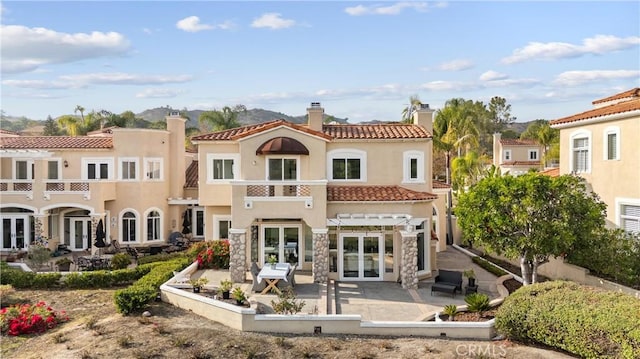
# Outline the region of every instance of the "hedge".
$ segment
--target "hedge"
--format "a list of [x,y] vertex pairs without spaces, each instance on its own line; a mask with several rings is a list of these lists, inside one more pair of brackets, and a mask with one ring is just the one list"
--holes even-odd
[[477,256],[471,258],[473,262],[489,272],[499,277],[508,274],[507,272],[496,266],[492,264],[487,260],[481,257]]
[[174,271],[182,271],[190,262],[185,258],[179,258],[166,262],[160,262],[147,264],[147,266],[153,266],[151,271],[136,282],[130,287],[116,291],[114,295],[114,299],[118,312],[127,315],[143,309],[152,301],[157,297],[161,285],[172,277]]
[[162,253],[158,254],[139,257],[137,261],[138,264],[145,264],[149,263],[167,261],[179,258],[184,258],[186,255],[183,253],[177,252],[172,253]]
[[640,301],[628,295],[579,285],[571,282],[554,281],[535,284],[523,287],[505,299],[496,314],[496,329],[509,338],[525,342],[539,343],[560,349],[585,358],[640,358]]

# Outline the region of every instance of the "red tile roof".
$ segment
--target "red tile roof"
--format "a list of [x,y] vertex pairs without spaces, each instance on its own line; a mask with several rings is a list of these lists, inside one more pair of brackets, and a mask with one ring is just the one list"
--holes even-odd
[[18,136],[20,135],[16,132],[3,129],[0,129],[0,135],[7,135]]
[[303,125],[295,124],[282,120],[278,120],[257,124],[195,136],[190,139],[194,141],[236,140],[280,126],[285,126],[330,140],[335,139],[412,139],[431,138],[431,134],[423,127],[418,125],[393,123],[394,124],[342,125],[323,125],[323,132],[314,131]]
[[435,189],[448,189],[452,186],[444,182],[435,180],[432,183],[432,187]]
[[557,125],[570,123],[605,116],[640,110],[640,98],[617,103],[599,108],[594,109],[570,116],[551,121],[550,123],[552,126]]
[[556,168],[551,168],[540,172],[540,174],[547,175],[551,177],[557,177],[560,175],[559,172],[559,167],[554,167]]
[[185,173],[185,183],[184,187],[187,188],[198,188],[198,162],[199,161],[195,160],[191,162]]
[[411,190],[394,185],[388,186],[327,186],[327,201],[332,202],[369,201],[374,202],[389,201],[387,202],[400,201],[424,201],[436,199],[437,195],[425,192],[420,192]]
[[507,161],[509,162],[504,162],[500,165],[505,166],[522,166],[539,167],[541,163],[539,162],[541,161]]
[[511,146],[521,146],[519,145],[526,146],[539,145],[537,141],[528,139],[501,139],[500,142],[504,147],[504,145]]
[[640,88],[636,87],[636,88],[631,89],[605,98],[593,101],[592,104],[596,105],[597,104],[616,100],[636,97],[640,97]]
[[76,137],[64,136],[28,136],[23,137],[4,137],[0,138],[0,148],[7,149],[93,149],[104,149],[113,148],[113,142],[111,137],[94,137],[80,136]]

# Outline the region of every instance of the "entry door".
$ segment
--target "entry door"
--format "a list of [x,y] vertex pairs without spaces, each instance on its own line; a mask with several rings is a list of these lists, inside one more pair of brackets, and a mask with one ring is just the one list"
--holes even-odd
[[24,249],[25,245],[29,243],[28,216],[13,216],[9,217],[3,217],[0,237],[2,238],[2,249],[5,250],[5,249],[9,250],[13,248],[18,249]]
[[276,257],[279,263],[286,263],[295,264],[299,262],[299,248],[301,233],[301,225],[266,225],[262,227],[262,249],[263,247],[261,262],[265,263],[268,257],[272,255]]
[[91,222],[89,219],[81,218],[70,218],[70,235],[71,241],[70,245],[72,250],[84,250],[89,248],[89,234],[91,227]]
[[352,233],[350,234],[341,234],[339,242],[339,262],[338,269],[341,280],[382,280],[382,276],[384,272],[384,264],[383,260],[384,248],[383,236],[379,233],[375,234]]

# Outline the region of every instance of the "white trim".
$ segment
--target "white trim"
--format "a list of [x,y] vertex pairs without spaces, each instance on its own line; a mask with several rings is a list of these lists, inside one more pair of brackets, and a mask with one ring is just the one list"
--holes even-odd
[[[527,157],[529,161],[540,161],[539,152],[539,150],[537,149],[529,149],[528,152],[528,157]],[[533,153],[537,154],[534,156],[537,158],[533,158],[531,157],[532,153]]]
[[[123,181],[132,182],[137,181],[140,179],[139,172],[139,158],[137,157],[119,157],[118,160],[118,180]],[[135,164],[134,173],[134,178],[123,178],[122,164],[125,162],[129,163],[132,162]]]
[[[603,161],[609,161],[620,160],[620,145],[621,139],[619,126],[610,126],[605,128],[603,132]],[[608,147],[609,149],[608,136],[608,135],[612,134],[616,135],[616,139],[615,158],[609,159],[608,156]]]
[[[592,135],[591,131],[581,129],[571,133],[569,136],[569,168],[570,172],[583,173],[591,173],[592,165],[593,146]],[[588,142],[587,147],[587,169],[584,171],[578,172],[574,170],[574,139],[586,138]]]
[[[118,216],[118,234],[119,242],[125,244],[137,243],[141,243],[140,230],[140,223],[141,217],[138,211],[132,208],[126,208],[121,210]],[[128,212],[132,212],[135,217],[135,233],[136,241],[124,241],[124,237],[122,232],[123,230],[123,215]]]
[[[275,182],[286,182],[288,186],[292,181],[297,181],[300,179],[301,165],[300,155],[275,155],[271,155],[265,156],[265,180],[271,184]],[[269,172],[270,168],[269,161],[272,159],[278,159],[282,160],[287,159],[296,159],[296,178],[291,180],[284,180],[284,162],[282,168],[283,180],[269,180]]]
[[[164,241],[164,214],[162,210],[156,207],[150,207],[144,212],[143,219],[144,220],[143,227],[143,231],[144,242],[156,243]],[[159,237],[158,239],[148,240],[148,222],[149,213],[153,211],[158,212],[159,216],[159,234],[158,232]]]
[[[241,159],[239,154],[233,153],[207,153],[206,158],[207,184],[226,184],[236,179],[242,178],[240,175],[240,161]],[[232,160],[233,162],[232,168],[233,174],[233,178],[227,179],[214,179],[214,170],[213,161],[215,160]]]
[[[367,152],[361,150],[344,148],[346,149],[337,149],[327,152],[326,156],[327,162],[326,166],[327,180],[330,182],[367,182]],[[360,159],[360,179],[333,179],[333,159]]]
[[510,149],[504,149],[503,152],[503,157],[502,155],[503,161],[511,161],[512,159],[512,150]]
[[[281,124],[279,126],[265,130],[260,131],[254,134],[248,135],[241,138],[236,141],[241,142],[249,139],[267,134],[278,130],[283,128],[303,135],[316,138],[322,140],[326,142],[331,142],[331,140],[324,137],[320,135],[317,135]],[[206,142],[207,143],[213,143],[209,140],[201,140],[196,142],[192,142],[195,144]],[[222,140],[218,140],[218,142],[223,143],[228,143],[231,141]],[[322,131],[314,131],[320,133]]]
[[640,198],[632,198],[616,197],[615,200],[615,223],[618,228],[620,228],[621,224],[621,206],[624,205],[640,206]]
[[288,223],[264,223],[259,226],[259,242],[258,259],[259,263],[266,263],[265,252],[265,243],[264,230],[267,228],[278,228],[278,251],[279,263],[287,263],[284,250],[285,249],[284,232],[284,228],[297,228],[298,232],[298,236],[297,240],[298,245],[297,252],[298,264],[301,265],[304,258],[303,254],[301,260],[301,253],[304,253],[304,239],[302,225],[297,222],[292,223]]
[[[35,164],[33,159],[29,158],[12,158],[12,179],[18,181],[30,181],[34,179],[34,172],[33,174]],[[20,179],[17,178],[17,162],[26,162],[26,178]]]
[[[412,150],[408,150],[403,152],[403,183],[418,183],[422,184],[425,183],[425,171],[424,160],[425,156],[423,151]],[[417,162],[417,178],[411,178],[411,162],[414,158]]]
[[425,221],[429,219],[425,218],[373,218],[375,217],[366,218],[329,218],[325,221],[327,226],[402,226],[409,225],[416,226]]
[[[81,179],[86,180],[96,181],[103,180],[114,180],[114,157],[82,157],[81,160]],[[87,168],[90,163],[96,165],[97,175],[99,175],[99,165],[103,164],[107,164],[107,178],[105,179],[100,178],[90,179],[88,177],[88,168]]]
[[[219,226],[220,221],[232,221],[232,216],[230,215],[214,215],[212,216],[213,220],[213,229],[212,238],[215,240],[228,239],[230,238],[220,238],[219,234],[220,228],[220,224]],[[230,222],[230,225],[228,229],[229,233],[230,235],[231,233],[231,229],[232,227]]]
[[[382,281],[386,270],[384,258],[385,254],[385,236],[383,231],[375,232],[359,232],[339,233],[337,246],[338,245],[337,271],[340,281]],[[358,277],[344,277],[344,237],[358,237],[358,254],[357,252],[358,273]],[[364,239],[365,237],[378,239],[378,277],[365,277],[364,274],[365,269],[364,252]]]
[[[144,178],[141,178],[145,181],[156,182],[165,180],[164,179],[164,159],[161,157],[143,157],[144,169]],[[159,163],[160,167],[159,169],[160,177],[161,178],[149,178],[147,174],[148,174],[149,170],[149,163],[152,163],[151,162],[155,163]]]
[[[42,177],[46,178],[46,181],[58,181],[63,179],[62,164],[62,158],[58,157],[51,157],[47,159],[46,160],[46,174]],[[57,164],[58,178],[53,179],[49,177],[49,162],[57,162]]]
[[594,117],[582,120],[574,121],[566,123],[558,124],[553,124],[549,127],[553,128],[562,129],[571,127],[582,126],[590,124],[603,122],[634,117],[640,116],[640,108],[639,110],[635,110],[609,115]]

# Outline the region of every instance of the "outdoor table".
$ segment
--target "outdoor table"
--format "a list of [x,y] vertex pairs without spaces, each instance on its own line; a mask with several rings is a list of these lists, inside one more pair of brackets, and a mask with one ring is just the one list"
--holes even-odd
[[277,284],[281,279],[287,281],[287,275],[292,266],[288,263],[278,263],[272,268],[271,264],[266,263],[262,268],[257,277],[258,281],[265,280],[267,285],[264,290],[262,290],[261,294],[265,294],[273,289],[276,293],[281,294],[281,291],[277,288]]

